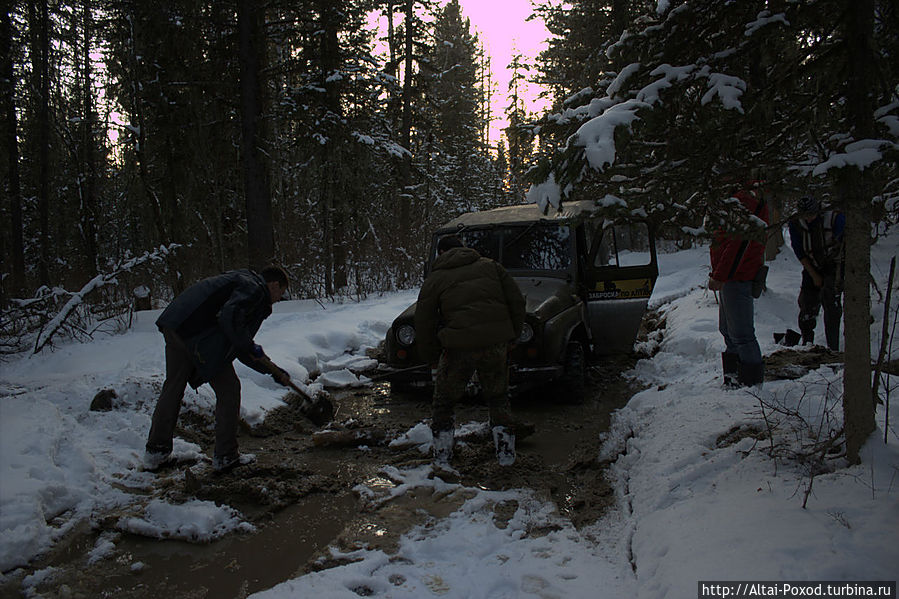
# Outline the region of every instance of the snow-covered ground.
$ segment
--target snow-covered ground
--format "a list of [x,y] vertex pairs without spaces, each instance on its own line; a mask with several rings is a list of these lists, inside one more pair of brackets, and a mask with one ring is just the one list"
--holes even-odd
[[[722,391],[720,373],[721,338],[714,295],[703,288],[708,272],[707,248],[660,256],[661,275],[651,301],[668,323],[656,355],[627,374],[648,386],[616,414],[600,458],[609,460],[620,506],[597,524],[577,531],[542,500],[524,489],[499,492],[470,488],[462,508],[433,526],[417,528],[403,537],[396,556],[362,549],[346,556],[352,563],[310,574],[252,596],[258,599],[356,597],[365,592],[378,597],[696,597],[698,580],[896,580],[899,574],[899,447],[895,425],[886,427],[882,406],[877,413],[878,428],[864,449],[862,465],[848,468],[835,458],[835,471],[809,476],[809,468],[788,454],[810,439],[808,431],[840,428],[840,368],[826,365],[795,380],[767,382],[762,391]],[[175,507],[128,491],[149,487],[153,475],[138,470],[158,385],[164,376],[162,338],[153,325],[157,312],[141,313],[130,332],[3,363],[0,378],[0,570],[7,573],[45,551],[81,521],[116,506],[146,503],[142,517],[122,519],[119,528],[148,535],[203,540],[250,527],[232,508],[198,500]],[[349,303],[281,302],[256,337],[269,355],[302,382],[311,371],[323,371],[330,384],[355,383],[351,370],[365,364],[365,350],[381,341],[392,318],[416,297],[413,291]],[[769,289],[756,304],[756,327],[764,354],[777,351],[771,334],[795,327],[800,267],[787,249],[770,266]],[[266,411],[281,404],[282,390],[269,378],[237,364],[243,387],[242,415],[250,424],[260,422]],[[449,493],[456,487],[427,478],[427,467],[386,473],[401,483],[391,491],[358,489],[367,501],[386,501],[417,486],[436,486]],[[872,274],[883,290],[889,258],[896,253],[898,234],[874,246]],[[186,409],[209,415],[215,399],[206,386],[185,396]],[[104,387],[116,389],[115,410],[90,412],[92,397]],[[518,506],[505,529],[494,526],[492,505],[514,500]],[[103,536],[87,558],[95,562],[112,556],[115,537]],[[878,348],[883,306],[873,305],[872,343]],[[199,454],[200,447],[178,439],[176,453]],[[52,571],[36,573],[33,582],[52,577]]]

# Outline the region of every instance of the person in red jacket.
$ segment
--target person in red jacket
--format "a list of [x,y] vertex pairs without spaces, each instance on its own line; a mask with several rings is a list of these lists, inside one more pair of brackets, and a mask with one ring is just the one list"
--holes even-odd
[[[754,331],[754,309],[753,282],[764,263],[765,246],[762,242],[719,232],[710,250],[711,264],[709,288],[719,292],[719,329],[724,338],[726,348],[722,355],[725,385],[731,387],[761,385],[764,377],[764,368],[760,348]],[[751,184],[736,192],[733,197],[739,200],[744,208],[767,224],[769,220],[768,208],[756,184]]]

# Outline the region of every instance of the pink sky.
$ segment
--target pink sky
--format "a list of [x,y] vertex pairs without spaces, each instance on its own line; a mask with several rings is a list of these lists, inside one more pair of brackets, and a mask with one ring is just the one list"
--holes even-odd
[[[550,36],[541,20],[525,21],[532,11],[530,0],[459,0],[464,16],[470,19],[471,27],[478,35],[491,59],[493,74],[497,87],[493,99],[493,116],[502,120],[492,122],[490,137],[491,144],[495,144],[499,137],[501,129],[508,125],[504,113],[509,101],[506,94],[512,73],[505,68],[511,61],[515,50],[522,54],[525,62],[531,62],[545,46],[545,40]],[[526,100],[526,109],[530,112],[540,112],[549,104],[545,101],[536,102],[536,97],[540,90],[532,85],[522,93]]]
[[[530,0],[459,0],[464,17],[469,19],[472,31],[477,34],[486,51],[490,55],[495,88],[492,100],[492,115],[495,120],[491,124],[489,135],[491,145],[495,146],[500,138],[502,129],[508,125],[505,115],[505,109],[510,104],[507,96],[511,73],[507,68],[516,49],[523,57],[525,63],[532,63],[537,54],[545,47],[544,41],[550,36],[542,21],[525,21],[531,12]],[[550,105],[548,101],[536,99],[540,89],[532,85],[518,91],[525,100],[525,107],[528,112],[539,114]],[[386,31],[386,20],[377,13],[370,15],[370,23]],[[381,42],[379,51],[385,51]]]

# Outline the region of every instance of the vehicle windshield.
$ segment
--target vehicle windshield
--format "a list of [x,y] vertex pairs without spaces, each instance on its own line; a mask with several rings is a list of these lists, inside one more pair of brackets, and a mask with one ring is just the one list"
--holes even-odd
[[509,270],[539,270],[562,271],[567,270],[571,262],[570,243],[570,228],[566,225],[535,223],[528,225],[497,227],[486,229],[471,229],[461,232],[461,238],[466,246],[475,249],[483,256],[496,260]]

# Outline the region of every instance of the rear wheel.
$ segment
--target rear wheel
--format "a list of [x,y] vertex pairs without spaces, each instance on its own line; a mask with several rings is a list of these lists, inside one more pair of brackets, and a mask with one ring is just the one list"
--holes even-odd
[[583,401],[585,392],[587,367],[586,360],[586,355],[583,344],[574,340],[567,345],[563,366],[563,374],[561,378],[562,384],[572,401],[579,402]]

